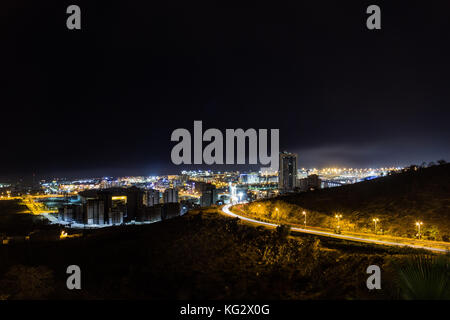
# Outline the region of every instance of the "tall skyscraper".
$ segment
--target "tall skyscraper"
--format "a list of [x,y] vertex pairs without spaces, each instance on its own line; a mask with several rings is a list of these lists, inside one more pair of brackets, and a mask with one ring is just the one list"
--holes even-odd
[[279,158],[279,171],[278,175],[279,187],[280,192],[292,192],[296,186],[297,174],[297,154],[292,153],[282,152]]

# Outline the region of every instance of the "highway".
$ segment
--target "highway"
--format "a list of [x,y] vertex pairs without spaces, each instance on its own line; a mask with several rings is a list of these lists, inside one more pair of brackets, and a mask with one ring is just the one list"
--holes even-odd
[[36,215],[43,215],[53,222],[57,221],[57,219],[48,214],[53,213],[57,213],[57,210],[48,210],[43,203],[37,202],[36,203],[35,199],[56,198],[61,198],[66,197],[65,195],[52,194],[48,195],[30,195],[7,197],[0,196],[0,200],[8,201],[15,200],[21,200],[21,203],[27,207],[31,214]]
[[[419,249],[423,249],[435,252],[446,253],[450,248],[450,244],[445,248],[431,246],[431,241],[427,241],[427,245],[414,244],[415,240],[411,239],[402,239],[403,242],[388,241],[384,240],[366,238],[361,236],[356,236],[340,234],[329,232],[308,229],[295,227],[292,227],[291,230],[293,231],[310,234],[329,237],[353,241],[359,242],[372,243],[381,245],[396,246],[405,247],[403,246]],[[248,222],[259,225],[269,227],[277,227],[279,224],[265,222],[257,220],[236,214],[230,211],[231,203],[222,207],[222,213],[228,216],[235,217]]]
[[56,213],[59,211],[51,210],[47,210],[44,204],[39,202],[35,202],[33,197],[30,196],[26,196],[22,198],[22,203],[29,209],[32,214],[37,215],[52,213]]
[[0,200],[21,200],[26,197],[29,198],[36,199],[55,198],[63,198],[68,196],[77,195],[75,194],[68,194],[64,195],[58,194],[47,194],[45,195],[35,195],[15,196],[0,196]]

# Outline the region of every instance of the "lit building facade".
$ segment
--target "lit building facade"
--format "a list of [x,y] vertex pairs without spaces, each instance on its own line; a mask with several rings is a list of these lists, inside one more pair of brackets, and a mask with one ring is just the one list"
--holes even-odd
[[178,191],[177,189],[169,188],[164,191],[164,195],[163,197],[164,203],[177,203],[179,202]]
[[149,207],[155,206],[156,205],[160,203],[160,192],[157,190],[153,189],[149,189],[148,191],[147,189],[144,195],[144,203]]

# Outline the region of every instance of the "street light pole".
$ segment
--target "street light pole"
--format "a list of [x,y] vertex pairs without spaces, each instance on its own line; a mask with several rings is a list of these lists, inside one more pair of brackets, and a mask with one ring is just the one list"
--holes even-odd
[[276,214],[276,218],[279,224],[280,220],[279,209],[277,208],[275,208]]
[[417,220],[416,225],[418,228],[418,236],[420,240],[421,238],[421,225],[423,225],[423,222],[419,221],[418,222]]
[[336,214],[335,217],[337,220],[337,227],[340,232],[340,218],[342,218],[342,215],[340,214]]
[[304,216],[304,226],[306,229],[306,225],[307,221],[306,223],[307,216],[306,211],[303,211],[302,213]]
[[373,221],[375,225],[374,230],[375,228],[375,235],[377,232],[377,222],[380,220],[378,218],[374,218]]

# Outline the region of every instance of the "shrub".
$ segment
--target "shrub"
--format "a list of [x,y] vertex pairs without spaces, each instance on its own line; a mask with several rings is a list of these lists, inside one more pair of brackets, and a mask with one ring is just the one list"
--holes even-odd
[[286,240],[290,234],[291,230],[291,228],[289,225],[281,224],[276,229],[276,233],[278,238],[282,240]]
[[414,299],[423,299],[427,300],[442,299],[450,299],[450,260],[449,255],[443,256],[432,256],[423,254],[425,255],[415,255],[408,259],[404,265],[396,265],[397,275],[397,281],[401,298],[409,300]]

